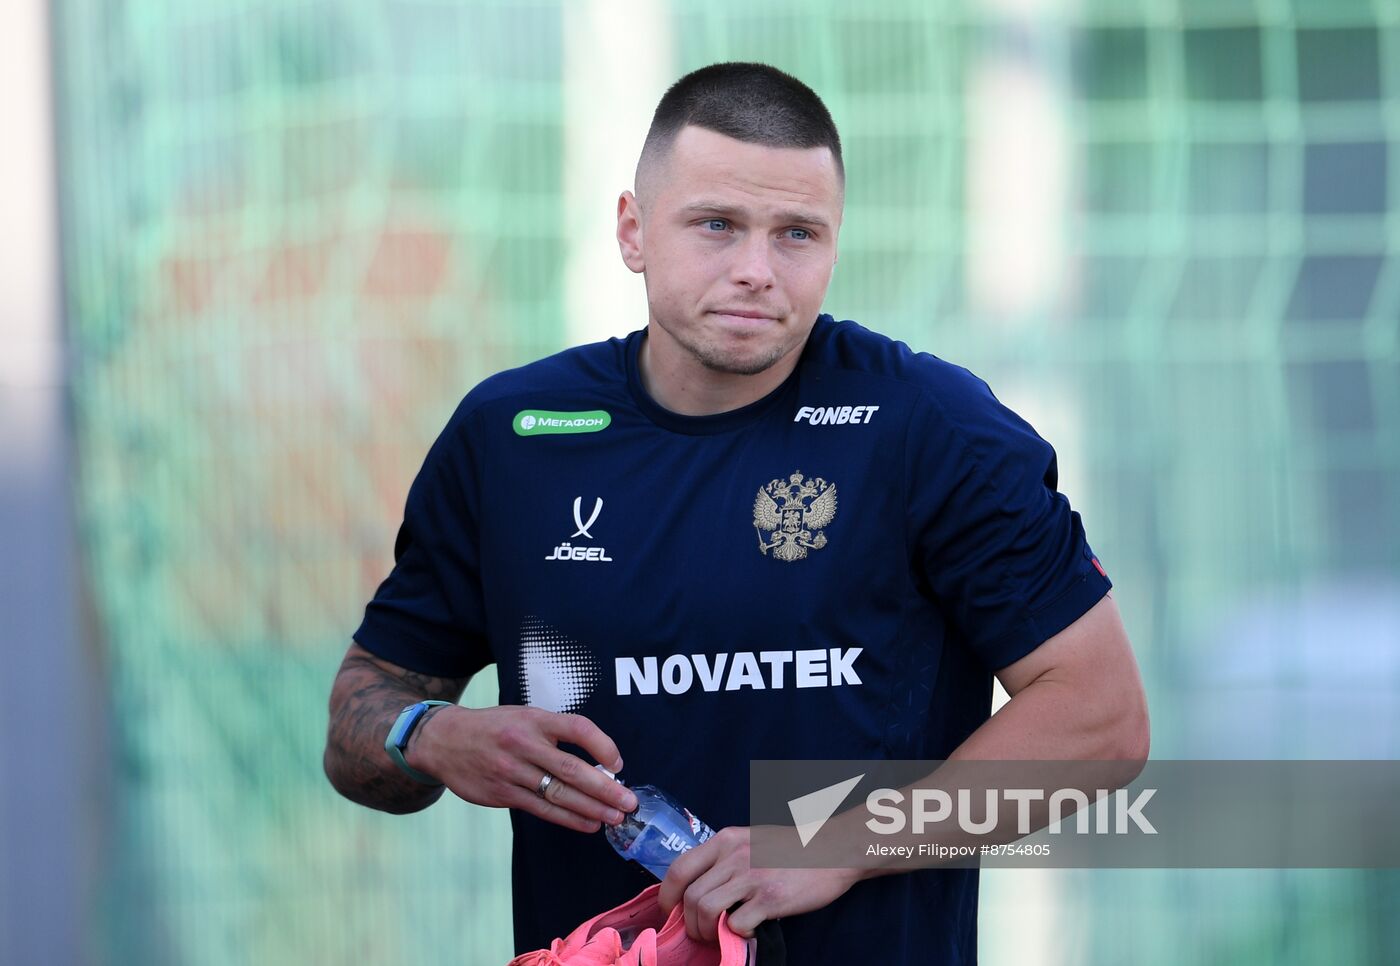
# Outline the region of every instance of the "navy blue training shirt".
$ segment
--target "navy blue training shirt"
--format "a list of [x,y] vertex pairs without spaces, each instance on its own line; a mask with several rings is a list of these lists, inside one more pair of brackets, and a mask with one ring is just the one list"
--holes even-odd
[[[392,571],[368,606],[355,640],[389,662],[433,676],[463,677],[496,663],[502,702],[586,715],[614,740],[625,761],[624,780],[661,785],[714,828],[748,824],[749,759],[944,759],[991,714],[992,672],[1013,663],[1087,612],[1112,586],[1094,559],[1077,514],[1057,491],[1055,451],[968,371],[849,322],[821,315],[791,376],[768,396],[738,410],[702,418],[678,415],[658,406],[643,389],[636,360],[645,332],[571,350],[487,379],[467,395],[430,451],[409,492]],[[975,963],[977,870],[923,870],[862,881],[823,911],[781,920],[791,963]],[[631,898],[653,880],[614,853],[602,835],[573,832],[512,809],[516,952],[546,947],[588,918]]]

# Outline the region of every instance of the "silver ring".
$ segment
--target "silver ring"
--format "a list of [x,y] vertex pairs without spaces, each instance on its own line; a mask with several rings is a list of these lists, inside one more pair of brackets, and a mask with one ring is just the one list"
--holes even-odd
[[546,798],[546,792],[555,779],[552,774],[546,772],[541,779],[536,788],[536,794],[542,798]]

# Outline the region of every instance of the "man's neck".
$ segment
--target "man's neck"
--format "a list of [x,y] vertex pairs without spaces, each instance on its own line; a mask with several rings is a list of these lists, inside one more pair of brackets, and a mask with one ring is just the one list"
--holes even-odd
[[[655,351],[657,326],[652,322],[644,335],[638,358],[639,375],[644,389],[656,403],[673,413],[689,416],[707,416],[733,411],[763,398],[783,383],[793,370],[801,356],[803,345],[799,345],[763,372],[749,375],[722,372],[706,368],[678,346],[671,346],[676,352]],[[664,332],[659,336],[663,341],[668,338]]]

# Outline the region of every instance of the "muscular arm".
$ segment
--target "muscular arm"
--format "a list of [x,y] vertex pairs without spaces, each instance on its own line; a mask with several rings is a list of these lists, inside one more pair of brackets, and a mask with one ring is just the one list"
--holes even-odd
[[[490,807],[512,807],[576,831],[595,832],[602,822],[616,824],[637,805],[634,794],[557,745],[564,741],[578,746],[617,772],[623,764],[615,743],[587,718],[516,705],[474,709],[455,706],[469,679],[432,677],[399,667],[352,643],[333,684],[324,769],[333,786],[345,797],[361,805],[397,814],[418,811],[434,803],[448,789],[465,801]],[[450,701],[453,705],[428,709],[403,751],[410,766],[444,782],[432,787],[415,781],[396,767],[384,749],[384,739],[404,706],[427,699]],[[535,791],[545,772],[555,777],[544,798]]]
[[1150,745],[1150,726],[1145,694],[1137,663],[1111,592],[1070,626],[997,674],[1011,699],[949,756],[949,760],[1114,760],[1146,762]]
[[[335,679],[330,699],[330,718],[323,766],[328,779],[340,794],[361,805],[396,814],[415,812],[432,804],[443,794],[444,786],[428,786],[414,781],[394,764],[384,749],[384,740],[402,708],[421,700],[458,701],[466,685],[467,678],[440,678],[413,672],[378,658],[355,642],[351,644]],[[427,723],[428,718],[446,708],[432,708],[411,737],[405,755],[412,761],[416,744]]]
[[[1072,624],[1020,660],[997,672],[1011,699],[949,755],[949,762],[965,760],[1023,761],[1084,760],[1123,763],[1109,770],[1126,784],[1139,772],[1148,755],[1150,739],[1147,706],[1137,666],[1115,603],[1107,596]],[[719,912],[744,902],[728,923],[744,936],[765,919],[822,909],[848,890],[857,880],[904,871],[900,864],[871,869],[753,869],[750,859],[750,829],[735,826],[720,830],[713,838],[673,861],[658,898],[665,910],[684,900],[688,934],[713,941]],[[863,834],[864,809],[853,808],[831,820],[831,824],[849,826],[851,837]]]

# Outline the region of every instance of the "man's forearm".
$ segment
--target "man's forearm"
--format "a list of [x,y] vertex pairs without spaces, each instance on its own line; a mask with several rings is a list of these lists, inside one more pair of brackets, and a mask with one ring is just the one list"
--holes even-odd
[[[386,737],[402,708],[421,700],[457,700],[466,684],[465,679],[436,678],[409,671],[390,672],[364,653],[349,653],[340,669],[331,694],[329,727],[323,766],[330,783],[345,797],[367,807],[398,814],[420,811],[441,797],[443,786],[428,786],[415,781],[396,766],[383,748]],[[411,759],[415,742],[428,720],[426,715],[410,740],[406,755]],[[432,708],[428,716],[443,709]]]
[[[1060,680],[1053,672],[1025,686],[949,755],[947,764],[917,786],[976,789],[972,799],[981,802],[986,780],[998,774],[1021,774],[1015,771],[996,771],[980,763],[1001,762],[1082,762],[1084,767],[1067,766],[1058,780],[1072,787],[1092,776],[1082,789],[1092,798],[1099,787],[1121,788],[1138,775],[1148,755],[1148,716],[1139,691],[1128,689],[1122,694],[1091,695]],[[925,836],[909,831],[901,837],[889,837],[887,844],[983,845],[1012,841],[1022,836],[1019,811],[1009,810],[991,830],[973,836],[955,824],[941,825],[938,831]],[[1042,828],[1049,822],[1048,795],[1028,807],[1029,832]],[[908,870],[905,864],[860,870],[859,877],[870,878]],[[858,835],[862,826],[855,821],[860,810],[850,811],[851,834]],[[1028,770],[1016,783],[1035,785]],[[1047,778],[1055,779],[1055,768],[1042,768]],[[903,791],[909,798],[912,785]]]

